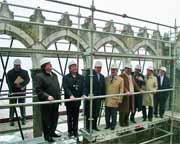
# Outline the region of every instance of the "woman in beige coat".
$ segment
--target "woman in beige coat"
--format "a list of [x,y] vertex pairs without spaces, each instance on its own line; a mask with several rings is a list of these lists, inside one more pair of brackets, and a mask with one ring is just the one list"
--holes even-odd
[[[106,127],[105,129],[111,128],[111,130],[114,130],[117,122],[117,110],[119,106],[119,105],[122,101],[123,96],[115,96],[113,97],[107,97],[105,100],[105,113]],[[106,78],[106,94],[118,94],[123,93],[124,85],[123,79],[121,77],[117,76],[118,68],[116,65],[112,65],[111,68],[111,74],[110,76]]]
[[[153,96],[154,98],[154,93],[146,93],[148,94],[144,94],[143,97],[143,105],[142,109],[143,115],[143,121],[146,121],[147,115],[146,110],[146,106],[148,106],[148,120],[151,121],[152,121],[153,115],[153,109],[154,103]],[[147,74],[145,78],[145,91],[153,91],[157,90],[158,86],[157,79],[153,74],[153,69],[152,67],[148,67],[147,70]]]

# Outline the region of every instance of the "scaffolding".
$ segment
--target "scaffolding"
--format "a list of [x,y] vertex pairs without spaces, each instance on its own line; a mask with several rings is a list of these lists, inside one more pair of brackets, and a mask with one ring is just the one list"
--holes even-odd
[[[132,136],[134,143],[142,143],[140,144],[153,143],[154,141],[167,142],[171,144],[179,141],[174,139],[175,131],[179,130],[179,124],[180,118],[175,117],[179,115],[177,98],[176,73],[176,62],[180,59],[177,55],[177,48],[179,47],[178,36],[176,23],[172,26],[154,22],[129,16],[126,14],[119,14],[106,11],[95,8],[94,0],[92,0],[92,5],[89,7],[53,0],[46,0],[47,4],[56,3],[59,7],[63,6],[71,8],[77,12],[77,14],[67,12],[63,12],[45,9],[19,5],[5,2],[0,2],[1,6],[0,13],[0,30],[2,34],[10,35],[10,47],[5,47],[1,46],[0,49],[1,62],[3,70],[3,74],[1,80],[1,96],[0,101],[12,99],[18,97],[5,97],[9,95],[7,90],[3,90],[3,85],[6,74],[8,63],[10,57],[30,57],[32,61],[32,68],[31,73],[34,86],[34,81],[33,77],[39,67],[39,60],[43,57],[56,58],[59,65],[59,70],[55,69],[55,70],[61,77],[65,75],[67,71],[67,64],[69,59],[76,59],[79,66],[82,64],[81,59],[83,62],[83,71],[90,68],[90,94],[88,98],[77,98],[76,100],[90,100],[90,130],[88,133],[84,128],[80,129],[82,137],[89,143],[108,143],[113,140],[123,143],[131,143],[133,142],[124,140],[129,136]],[[125,63],[129,63],[133,61],[140,64],[145,70],[145,63],[149,61],[153,64],[156,70],[161,65],[165,65],[168,69],[168,73],[172,81],[172,88],[170,89],[154,91],[146,91],[146,93],[169,91],[171,95],[169,104],[169,108],[166,112],[166,117],[163,119],[156,119],[151,122],[140,122],[136,125],[132,125],[126,128],[118,127],[114,132],[110,131],[93,132],[92,127],[92,113],[93,99],[111,97],[115,95],[93,96],[93,67],[94,59],[99,59],[106,64],[106,75],[109,75],[110,67],[113,62],[118,63],[121,69]],[[0,109],[23,106],[29,107],[33,107],[34,123],[33,121],[34,137],[39,137],[41,134],[38,124],[39,117],[36,113],[40,104],[55,103],[63,103],[73,100],[58,100],[51,102],[38,102],[32,87],[29,92],[30,96],[23,96],[20,98],[33,98],[33,102],[21,104],[10,104],[0,105]],[[25,10],[29,10],[34,13],[29,17],[22,15],[15,15],[9,8]],[[131,23],[141,22],[146,25],[150,25],[150,28],[143,27],[119,22],[119,19],[128,19]],[[42,14],[61,16],[60,20],[48,19]],[[13,47],[13,43],[15,39],[23,43],[24,47]],[[103,14],[114,18],[117,20],[108,20],[100,18]],[[160,31],[161,29],[165,29],[170,33],[165,33],[164,37],[162,38]],[[22,138],[24,141],[21,125],[18,118],[18,123]],[[144,137],[143,132],[147,132],[146,138],[138,140],[137,137]],[[116,96],[126,96],[126,94],[119,94]],[[143,50],[143,54],[140,54],[141,47]],[[54,49],[47,49],[53,45]],[[63,96],[63,90],[61,85],[61,92]],[[66,49],[63,45],[69,45]],[[109,135],[111,135],[106,139],[102,139]],[[142,130],[138,131],[138,128],[143,128]],[[138,91],[133,94],[140,94]],[[4,62],[4,57],[8,58]]]

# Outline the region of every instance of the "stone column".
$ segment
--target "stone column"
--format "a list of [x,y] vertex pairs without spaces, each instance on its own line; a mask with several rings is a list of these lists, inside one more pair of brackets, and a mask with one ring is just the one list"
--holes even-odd
[[[34,105],[33,108],[33,135],[34,137],[38,137],[42,136],[42,127],[41,116],[40,105]],[[40,69],[31,69],[32,84],[33,90],[33,95],[36,95],[35,89],[36,85],[36,74],[40,72]],[[38,98],[36,97],[34,97],[33,100],[33,102],[38,102]]]
[[[33,105],[33,133],[34,137],[38,137],[42,136],[42,125],[41,116],[40,105]],[[32,64],[33,70],[32,68],[31,73],[33,84],[33,94],[37,94],[35,93],[36,83],[36,74],[40,72],[40,65],[39,63],[43,56],[40,54],[33,54],[32,57]],[[34,32],[34,36],[33,38],[35,39],[35,43],[32,47],[32,49],[44,49],[44,48],[41,44],[41,42],[43,38],[44,27],[40,25],[33,25],[32,31]],[[41,9],[40,11],[39,6],[36,10],[35,8],[34,14],[30,16],[30,21],[40,23],[44,23],[45,18],[42,14]],[[37,98],[33,98],[33,102],[38,102],[38,98],[36,97]]]

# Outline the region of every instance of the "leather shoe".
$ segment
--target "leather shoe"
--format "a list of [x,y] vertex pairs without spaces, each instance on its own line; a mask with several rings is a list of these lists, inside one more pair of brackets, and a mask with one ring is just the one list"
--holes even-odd
[[137,122],[133,119],[130,119],[132,123],[136,123]]
[[14,126],[14,122],[10,122],[10,126]]
[[114,130],[115,128],[116,127],[111,127],[111,130]]
[[68,137],[72,137],[73,136],[73,132],[68,132]]
[[151,122],[152,122],[152,118],[147,119]]
[[60,137],[62,136],[55,133],[54,133],[50,136],[55,137]]
[[105,129],[109,129],[111,127],[106,126],[108,127],[105,127]]
[[101,130],[97,128],[93,128],[93,130],[99,131]]
[[55,142],[55,141],[52,137],[48,137],[44,139],[47,141],[50,142]]

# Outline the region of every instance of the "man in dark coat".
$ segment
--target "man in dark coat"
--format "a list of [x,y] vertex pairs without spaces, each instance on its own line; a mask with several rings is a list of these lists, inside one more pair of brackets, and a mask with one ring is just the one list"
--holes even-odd
[[[38,74],[37,73],[36,79],[37,77],[36,92],[38,96],[40,102],[41,101],[49,101],[58,100],[61,98],[60,93],[60,88],[57,76],[56,74],[52,72],[52,66],[49,60],[47,59],[42,59],[40,62],[42,72]],[[42,124],[44,136],[45,140],[49,142],[54,142],[54,139],[51,137],[60,137],[60,135],[57,135],[55,132],[57,126],[58,120],[58,114],[59,104],[57,103],[53,103],[55,104],[45,104],[41,105],[42,120]]]
[[[140,65],[136,65],[135,70],[133,74],[134,79],[136,83],[140,89],[144,89],[145,83],[143,74],[141,72],[141,67]],[[131,112],[130,119],[133,123],[137,123],[136,122],[134,118],[135,118],[136,109],[138,112],[142,110],[142,94],[139,94],[134,96],[135,98],[134,103],[135,101],[134,108],[135,106],[135,111],[133,112]],[[138,92],[140,91],[137,91],[135,88],[135,92]]]
[[[15,59],[14,62],[14,68],[9,71],[8,71],[6,79],[8,86],[10,95],[8,96],[25,96],[26,94],[26,87],[30,80],[29,76],[27,71],[21,68],[21,60],[19,59]],[[15,109],[14,107],[10,107],[10,118],[11,122],[10,125],[13,126],[14,126],[14,115]],[[10,104],[14,104],[18,102],[19,103],[25,103],[25,98],[21,98],[17,99],[10,99]],[[22,118],[22,124],[25,124],[25,107],[21,105],[20,110]],[[10,94],[13,93],[15,94]]]
[[[169,93],[168,91],[165,92],[158,92],[154,97],[154,111],[155,117],[158,117],[158,113],[162,119],[165,111],[165,106]],[[158,90],[169,89],[170,87],[170,83],[169,79],[166,75],[166,67],[161,67],[159,70],[159,74],[157,78],[158,84]],[[159,110],[158,112],[158,108],[159,106]]]
[[[95,70],[93,70],[93,96],[105,95],[105,80],[103,75],[101,74],[102,64],[100,61],[96,61],[95,66]],[[93,100],[92,115],[93,120],[92,123],[92,129],[97,130],[95,131],[99,131],[98,127],[97,126],[97,122],[100,112],[101,105],[102,103],[102,99],[95,99]],[[85,107],[86,123],[86,129],[89,130],[90,122],[89,120],[90,116],[90,103],[88,99],[86,102],[85,100]],[[88,70],[86,78],[86,84],[88,93],[87,96],[90,92],[90,71]]]
[[[69,68],[69,74],[68,74],[63,77],[63,83],[64,93],[65,99],[73,99],[79,98],[82,96],[86,94],[85,85],[85,81],[83,76],[79,74],[78,73],[78,68],[76,62],[72,61],[71,61],[68,66]],[[69,137],[73,136],[78,137],[78,126],[79,110],[81,103],[81,101],[70,101],[72,102],[67,102],[65,103],[66,107],[67,114],[68,132]]]

